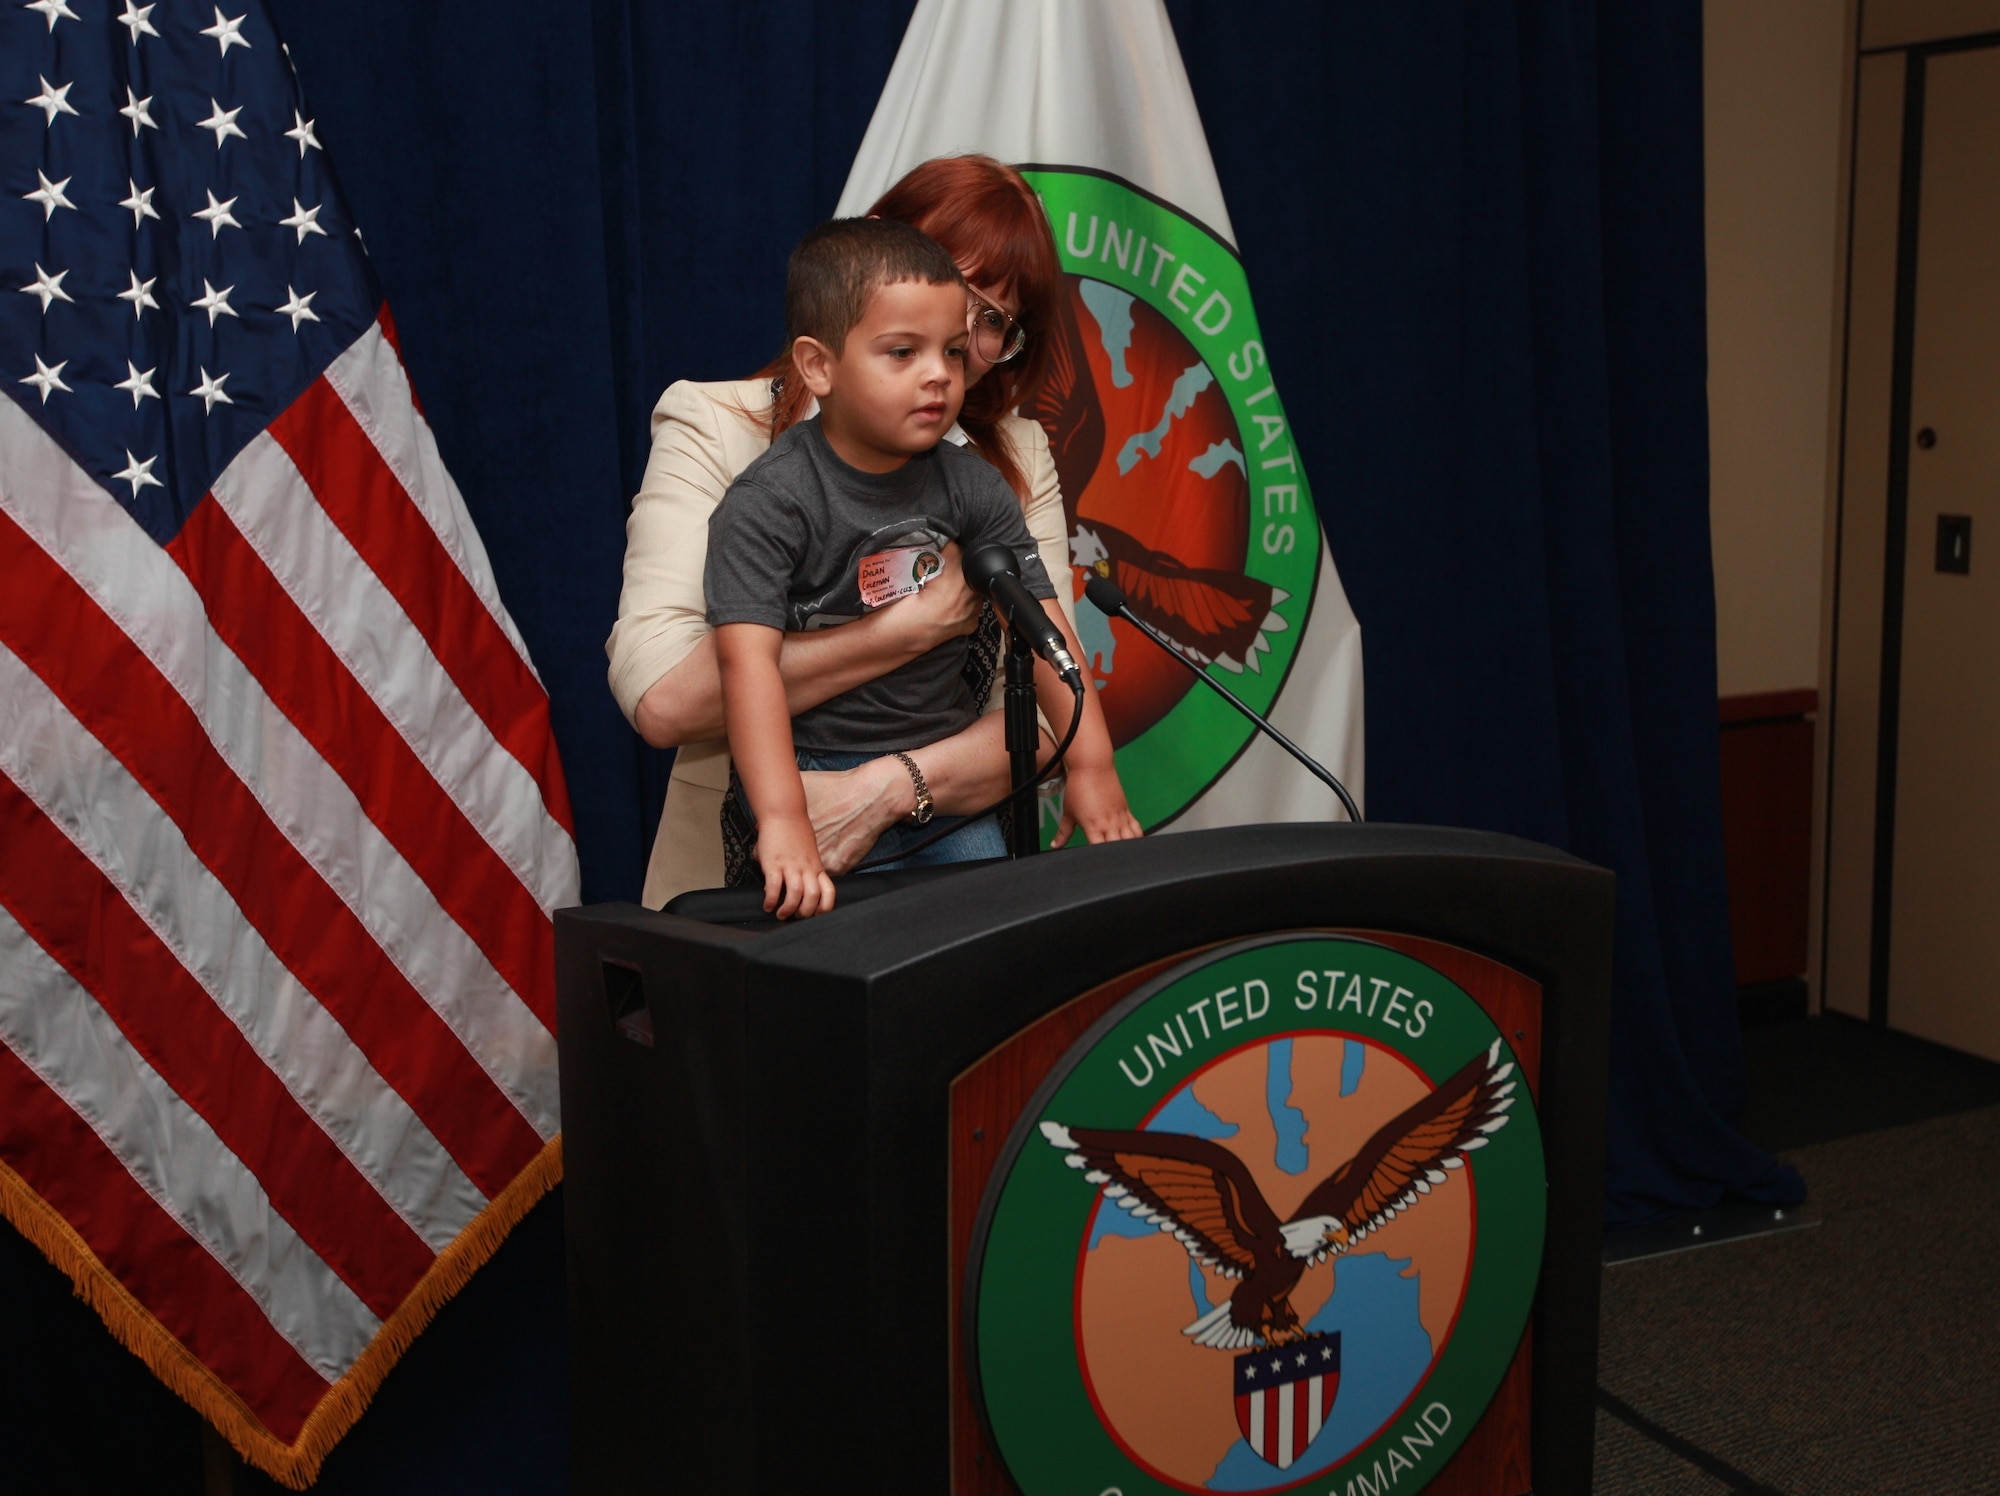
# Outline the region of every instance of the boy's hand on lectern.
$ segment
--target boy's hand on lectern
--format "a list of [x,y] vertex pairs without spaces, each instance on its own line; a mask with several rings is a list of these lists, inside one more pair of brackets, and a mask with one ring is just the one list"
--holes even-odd
[[1064,781],[1061,819],[1052,845],[1058,849],[1066,845],[1075,830],[1081,827],[1089,844],[1142,837],[1142,829],[1129,809],[1127,798],[1114,768],[1108,765],[1071,765]]
[[[1061,817],[1053,843],[1057,849],[1067,845],[1075,830],[1081,828],[1089,844],[1140,838],[1144,832],[1132,813],[1116,768],[1114,751],[1102,707],[1088,673],[1081,697],[1076,699],[1045,661],[1036,662],[1036,684],[1046,732],[1066,728],[1072,710],[1083,714],[1066,758]],[[1061,630],[1074,659],[1090,659],[1060,607],[1053,601],[1044,604],[1051,620]],[[1044,739],[1043,763],[1053,750],[1054,742]]]
[[764,910],[780,919],[805,918],[833,910],[836,895],[830,878],[823,869],[809,818],[780,816],[759,821],[756,855],[765,877]]

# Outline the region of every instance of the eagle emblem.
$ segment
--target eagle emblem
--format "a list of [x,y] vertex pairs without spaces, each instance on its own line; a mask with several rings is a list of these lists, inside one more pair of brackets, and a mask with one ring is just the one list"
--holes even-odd
[[1169,554],[1145,546],[1125,532],[1100,521],[1075,523],[1070,541],[1072,564],[1114,581],[1124,591],[1135,612],[1169,638],[1197,664],[1214,663],[1234,673],[1261,673],[1260,655],[1270,650],[1267,634],[1286,630],[1290,626],[1275,608],[1291,595],[1240,571],[1190,567]]
[[1215,1141],[1187,1134],[1092,1129],[1043,1120],[1039,1131],[1106,1199],[1177,1239],[1197,1262],[1240,1282],[1230,1297],[1181,1331],[1198,1344],[1227,1352],[1286,1344],[1307,1338],[1289,1298],[1307,1269],[1345,1252],[1417,1203],[1507,1123],[1517,1084],[1512,1061],[1501,1063],[1498,1038],[1482,1055],[1378,1129],[1357,1152],[1312,1189],[1289,1219],[1280,1220],[1241,1159]]

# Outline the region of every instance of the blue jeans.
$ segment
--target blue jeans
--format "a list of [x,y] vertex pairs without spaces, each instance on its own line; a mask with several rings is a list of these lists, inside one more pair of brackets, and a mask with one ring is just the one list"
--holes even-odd
[[[869,870],[888,871],[906,867],[930,866],[1004,857],[1008,850],[998,821],[992,814],[968,823],[963,817],[937,816],[921,827],[902,820],[884,832],[862,861],[893,853],[948,826],[957,825],[961,828],[911,856]],[[796,759],[800,770],[847,770],[883,756],[875,753],[826,751],[797,748]]]

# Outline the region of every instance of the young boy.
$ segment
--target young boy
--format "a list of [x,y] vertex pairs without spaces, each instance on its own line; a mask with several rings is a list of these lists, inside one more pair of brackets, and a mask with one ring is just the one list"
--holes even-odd
[[[962,671],[968,642],[962,637],[791,718],[778,666],[783,632],[840,625],[909,594],[940,567],[943,548],[955,540],[965,553],[993,541],[1015,552],[1024,584],[1038,600],[1054,597],[1014,494],[993,466],[942,438],[956,422],[963,395],[968,292],[949,255],[913,227],[885,220],[849,219],[826,223],[807,236],[789,262],[786,301],[794,371],[819,402],[819,415],[784,432],[733,483],[711,517],[704,579],[708,620],[716,632],[727,731],[736,771],[754,814],[767,911],[804,917],[832,909],[834,897],[806,810],[800,767],[842,768],[885,754],[902,754],[961,731],[976,714]],[[955,832],[940,845],[937,861],[1002,855],[996,825],[989,820]],[[923,811],[927,795],[914,762],[905,757]]]

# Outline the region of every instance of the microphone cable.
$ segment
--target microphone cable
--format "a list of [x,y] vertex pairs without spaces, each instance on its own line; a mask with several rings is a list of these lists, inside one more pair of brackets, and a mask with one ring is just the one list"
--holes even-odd
[[1352,823],[1359,824],[1365,818],[1342,782],[1215,678],[1166,635],[1134,613],[1123,590],[1107,577],[1093,576],[1086,584],[1086,598],[1105,616],[1124,619],[1226,701],[1335,794]]

